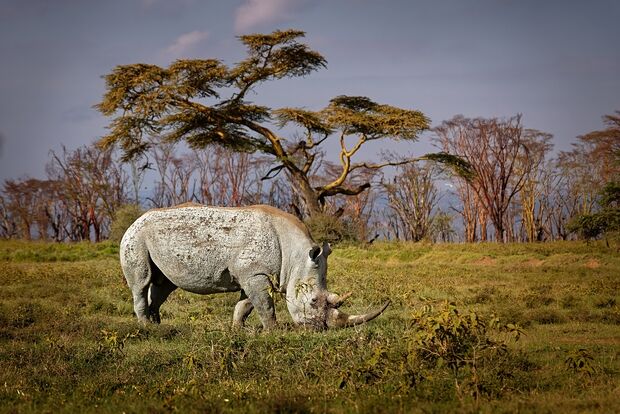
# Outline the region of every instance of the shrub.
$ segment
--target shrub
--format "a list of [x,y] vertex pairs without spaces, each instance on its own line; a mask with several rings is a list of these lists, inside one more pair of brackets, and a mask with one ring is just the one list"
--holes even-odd
[[493,316],[487,319],[472,311],[461,312],[454,304],[445,302],[438,310],[428,304],[413,314],[413,323],[414,331],[410,338],[409,350],[411,363],[418,366],[410,371],[417,371],[420,378],[414,382],[418,382],[425,376],[419,372],[432,372],[432,370],[446,370],[452,378],[457,396],[462,399],[467,388],[477,401],[481,393],[494,393],[493,389],[503,389],[505,384],[493,387],[483,379],[490,377],[488,370],[496,370],[493,376],[506,379],[511,378],[511,373],[506,371],[510,364],[505,364],[513,359],[509,351],[507,341],[499,338],[500,333],[517,341],[523,332],[519,326],[512,324],[501,324],[499,318]]
[[620,231],[620,183],[616,181],[607,183],[600,194],[600,204],[602,208],[598,213],[580,215],[573,218],[569,223],[567,227],[569,231],[577,233],[583,238],[588,240],[596,238],[602,235],[609,236],[615,239]]
[[579,349],[569,352],[565,360],[565,366],[567,370],[579,375],[586,376],[591,378],[596,372],[594,364],[594,359],[588,350],[584,348],[579,348]]
[[358,233],[354,223],[339,218],[332,215],[322,214],[310,218],[305,222],[314,240],[318,243],[327,242],[331,244],[335,244],[346,241],[359,241]]
[[134,204],[128,204],[130,205],[125,205],[116,210],[111,226],[109,238],[111,241],[120,242],[127,228],[138,218],[145,212],[139,206]]

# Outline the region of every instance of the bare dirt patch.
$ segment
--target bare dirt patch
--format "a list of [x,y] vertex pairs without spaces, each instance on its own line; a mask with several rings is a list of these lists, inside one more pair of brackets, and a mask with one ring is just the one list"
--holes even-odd
[[526,261],[523,264],[529,267],[539,267],[543,265],[544,264],[544,260],[536,259],[530,259]]
[[592,269],[595,269],[600,267],[601,266],[600,262],[596,259],[590,259],[585,263],[585,267]]
[[497,260],[489,256],[484,256],[472,262],[472,263],[477,265],[488,266],[496,264]]

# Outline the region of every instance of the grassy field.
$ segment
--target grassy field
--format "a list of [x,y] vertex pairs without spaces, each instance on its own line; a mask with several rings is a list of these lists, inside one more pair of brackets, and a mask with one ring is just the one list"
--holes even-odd
[[247,328],[236,332],[229,327],[237,294],[199,296],[177,290],[163,306],[161,326],[141,326],[133,315],[130,294],[121,273],[114,244],[72,245],[0,241],[0,412],[300,412],[549,412],[620,412],[620,254],[600,244],[577,243],[444,245],[377,243],[368,248],[338,247],[329,259],[329,288],[336,292],[355,291],[345,307],[348,312],[365,312],[391,297],[392,303],[384,315],[366,325],[338,331],[314,332],[294,328],[281,300],[278,304],[279,329],[261,333],[257,316],[252,314]]

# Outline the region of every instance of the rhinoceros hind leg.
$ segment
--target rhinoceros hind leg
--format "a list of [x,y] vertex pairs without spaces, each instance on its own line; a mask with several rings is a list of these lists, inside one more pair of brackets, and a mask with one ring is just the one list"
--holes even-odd
[[150,322],[149,317],[149,306],[148,299],[152,273],[152,263],[150,259],[149,252],[143,244],[132,239],[125,243],[121,243],[121,262],[123,273],[132,292],[134,312],[140,321],[144,323]]
[[143,287],[141,286],[132,286],[132,290],[134,307],[134,311],[136,315],[141,322],[150,322],[148,315],[148,295],[149,285]]
[[148,294],[150,282],[150,276],[151,272],[147,260],[140,261],[138,260],[131,264],[134,266],[123,266],[124,273],[129,286],[132,292],[134,312],[141,322],[149,322],[148,303]]
[[[161,322],[159,310],[161,305],[165,302],[170,293],[174,291],[177,287],[167,278],[162,274],[161,274],[161,278],[157,278],[153,277],[153,279],[158,281],[150,284],[149,293],[149,318],[151,321],[159,324]],[[159,269],[153,269],[154,277],[157,272],[161,273]]]
[[240,298],[235,307],[233,317],[233,327],[241,327],[244,325],[245,321],[254,308],[255,307],[242,289]]

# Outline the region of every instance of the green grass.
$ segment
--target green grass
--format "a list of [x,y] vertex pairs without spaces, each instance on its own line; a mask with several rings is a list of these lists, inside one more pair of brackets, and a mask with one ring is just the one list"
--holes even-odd
[[[269,333],[260,331],[258,317],[251,315],[247,328],[238,332],[229,327],[237,294],[202,296],[176,291],[163,306],[161,326],[141,326],[133,315],[130,293],[124,282],[117,259],[118,248],[112,244],[64,244],[0,241],[0,412],[307,412],[549,412],[617,412],[620,398],[620,254],[598,243],[580,243],[440,245],[397,243],[377,243],[366,249],[354,246],[337,247],[330,258],[329,287],[336,292],[354,291],[354,295],[344,306],[348,312],[365,312],[391,297],[392,305],[376,320],[360,327],[326,332],[312,332],[294,328],[282,302],[278,303],[279,328]],[[443,300],[454,302],[459,309],[518,323],[526,333],[517,342],[507,341],[508,351],[478,368],[477,379],[484,389],[478,401],[469,393],[468,382],[473,373],[461,369],[458,379],[463,389],[456,391],[454,377],[445,367],[425,367],[414,357],[412,315],[428,303],[439,307]],[[588,365],[593,371],[570,369],[565,360],[581,348],[593,358]]]
[[111,257],[117,257],[119,250],[117,243],[105,242],[95,244],[87,242],[83,242],[70,244],[64,243],[49,243],[38,241],[31,242],[20,240],[2,241],[0,244],[0,262],[10,261],[15,262],[66,262],[81,261]]

